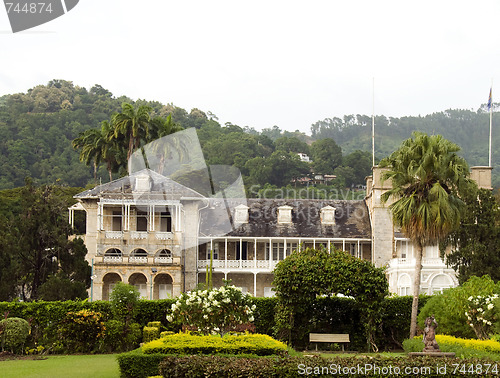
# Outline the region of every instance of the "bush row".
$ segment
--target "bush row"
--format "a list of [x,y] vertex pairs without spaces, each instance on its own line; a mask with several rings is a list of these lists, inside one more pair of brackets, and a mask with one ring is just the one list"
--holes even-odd
[[[366,339],[360,319],[358,309],[355,301],[350,298],[319,298],[308,312],[297,316],[293,332],[293,346],[300,348],[308,348],[308,334],[312,332],[337,333],[350,333],[351,342],[349,346],[351,350],[364,350],[366,346]],[[40,302],[0,302],[0,314],[6,314],[10,317],[18,317],[28,320],[31,325],[31,343],[38,345],[47,345],[53,342],[60,324],[68,312],[75,312],[85,309],[102,313],[104,321],[108,321],[111,317],[110,303],[105,301],[88,302],[84,301]],[[402,343],[409,333],[409,329],[412,297],[392,297],[385,300],[380,310],[382,314],[382,321],[378,328],[377,338],[376,342],[380,349],[402,348]],[[165,319],[170,310],[174,300],[140,300],[133,322],[138,323],[141,329],[150,322],[161,320],[162,324],[162,330],[179,331],[178,326],[174,326]],[[251,298],[252,303],[256,305],[254,315],[255,333],[274,335],[274,323],[275,308],[277,303],[276,298]],[[424,305],[428,297],[421,297],[419,303],[420,307]]]
[[[368,358],[361,358],[357,356],[324,358],[316,356],[308,357],[260,358],[246,357],[202,356],[166,356],[159,366],[160,374],[164,377],[188,377],[192,378],[201,377],[293,377],[308,375],[321,376],[378,377],[399,376],[452,377],[459,376],[476,377],[480,365],[484,375],[486,365],[491,364],[487,376],[494,377],[498,376],[498,363],[486,360],[452,358],[446,359],[446,363],[442,360],[429,357],[403,358],[393,357],[388,358],[379,356]],[[125,376],[133,376],[121,370]],[[471,365],[474,370],[469,370]]]
[[170,354],[214,354],[218,353],[231,354],[253,354],[261,356],[278,354],[286,352],[288,346],[266,335],[257,334],[235,335],[226,334],[222,339],[219,335],[207,336],[197,336],[186,333],[178,333],[180,334],[171,335],[149,342],[142,347],[145,354],[157,353]]

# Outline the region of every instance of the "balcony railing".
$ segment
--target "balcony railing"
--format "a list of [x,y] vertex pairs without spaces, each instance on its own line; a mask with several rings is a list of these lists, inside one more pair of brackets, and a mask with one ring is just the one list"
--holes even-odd
[[165,240],[172,239],[173,237],[173,233],[169,232],[157,232],[155,233],[156,239],[161,240]]
[[[213,260],[212,265],[213,269],[222,269],[226,268],[231,269],[250,269],[254,268],[261,269],[274,269],[276,265],[279,261],[259,260]],[[198,260],[198,268],[205,268],[210,266],[210,260]]]
[[[416,258],[393,258],[390,262],[390,266],[392,267],[401,266],[415,266],[416,262]],[[423,258],[422,261],[422,265],[425,266],[445,266],[443,259],[439,258]]]
[[121,231],[105,231],[105,236],[106,238],[115,239],[119,239],[123,238],[123,232]]
[[148,262],[148,258],[145,256],[130,256],[129,259],[129,263],[147,264]]
[[104,256],[103,258],[103,262],[106,263],[122,263],[123,259],[122,256]]
[[173,262],[173,258],[171,257],[155,257],[154,261],[156,265],[157,264],[172,264]]
[[147,239],[148,235],[148,233],[146,232],[131,231],[130,234],[131,238],[134,239]]

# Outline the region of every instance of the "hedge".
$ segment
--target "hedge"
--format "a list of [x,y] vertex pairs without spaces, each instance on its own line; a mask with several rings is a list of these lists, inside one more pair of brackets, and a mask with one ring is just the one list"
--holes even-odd
[[[248,357],[202,356],[174,356],[168,355],[160,364],[159,369],[163,377],[187,377],[191,378],[220,377],[294,377],[307,375],[325,376],[374,377],[402,376],[449,377],[461,376],[468,377],[477,377],[480,365],[484,375],[486,367],[490,364],[490,370],[487,376],[498,377],[499,364],[488,360],[449,358],[445,360],[428,357],[419,357],[409,358],[376,356],[368,358],[362,358],[358,356],[348,356],[325,358],[315,356],[311,357],[257,358]],[[122,374],[128,377],[132,376],[122,370]],[[460,374],[462,367],[465,367],[465,374]],[[467,371],[472,365],[473,371]]]
[[159,363],[167,356],[163,354],[144,354],[140,348],[133,351],[121,354],[117,356],[118,364],[121,372],[121,376],[131,378],[144,378],[159,375]]
[[[350,349],[355,350],[364,350],[366,346],[366,340],[355,301],[350,298],[320,298],[308,312],[297,316],[294,332],[294,346],[300,348],[308,348],[308,333],[313,332],[336,333],[349,333],[351,338]],[[0,302],[0,315],[7,313],[9,317],[19,317],[31,322],[31,342],[46,346],[55,341],[59,324],[68,312],[75,312],[86,309],[102,313],[104,320],[110,319],[110,304],[106,301],[97,301],[93,302],[81,301],[49,302],[40,301],[38,302]],[[412,297],[390,297],[385,300],[381,308],[382,319],[376,341],[380,349],[387,349],[401,348],[403,340],[408,337],[410,320]],[[179,328],[169,323],[165,318],[175,300],[168,299],[164,300],[139,300],[136,317],[132,320],[144,328],[149,322],[160,320],[164,329],[169,331],[178,332]],[[252,302],[257,306],[254,316],[255,332],[261,334],[274,335],[274,315],[277,302],[276,298],[252,298]],[[419,306],[423,306],[429,297],[422,296],[419,301]]]
[[207,336],[196,336],[186,333],[178,333],[180,334],[170,335],[144,344],[142,348],[145,354],[157,353],[168,354],[214,354],[218,353],[229,354],[253,354],[261,356],[282,354],[286,352],[287,348],[285,344],[274,339],[267,335],[254,334],[238,335],[232,335],[226,334],[222,339],[219,335]]

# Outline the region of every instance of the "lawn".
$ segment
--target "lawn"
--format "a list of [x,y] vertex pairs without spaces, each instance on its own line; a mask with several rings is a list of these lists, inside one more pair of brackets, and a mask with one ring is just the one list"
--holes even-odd
[[0,361],[0,375],[4,378],[27,378],[31,377],[44,378],[55,378],[59,377],[82,378],[86,377],[93,378],[97,377],[102,378],[116,378],[120,376],[118,364],[116,358],[117,354],[105,354],[103,355],[54,355],[42,360],[31,360],[25,359]]

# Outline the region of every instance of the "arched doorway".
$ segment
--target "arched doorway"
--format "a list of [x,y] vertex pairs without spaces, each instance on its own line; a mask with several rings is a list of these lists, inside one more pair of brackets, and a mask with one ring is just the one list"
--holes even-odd
[[117,282],[121,282],[122,280],[120,276],[116,273],[108,273],[103,277],[102,296],[102,300],[109,300],[110,298],[110,294],[112,291]]
[[167,299],[173,297],[173,279],[169,274],[161,273],[155,276],[154,280],[153,299]]
[[145,275],[141,273],[133,273],[129,278],[129,284],[134,285],[138,290],[140,294],[140,298],[143,299],[149,299],[149,297],[147,287],[147,279]]
[[130,263],[147,263],[148,261],[147,257],[148,255],[146,251],[144,249],[138,248],[139,249],[135,249],[130,255],[129,260]]

